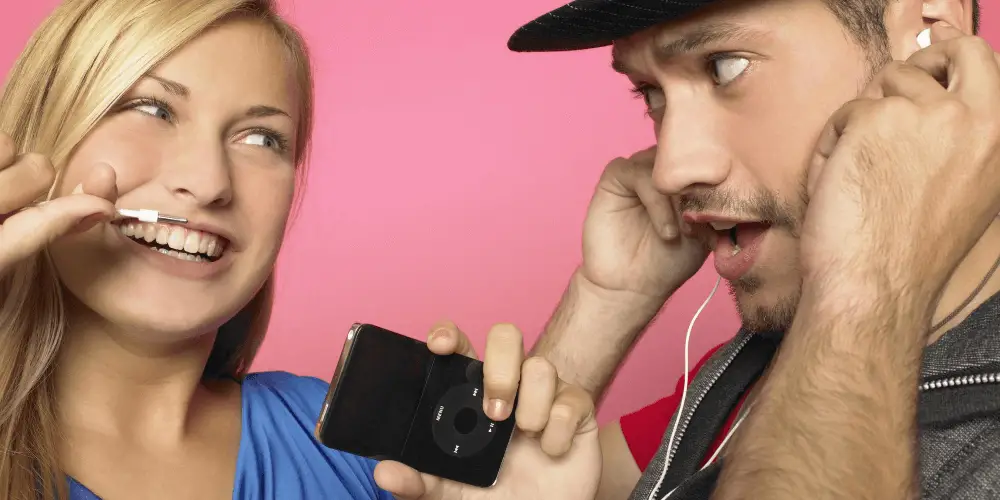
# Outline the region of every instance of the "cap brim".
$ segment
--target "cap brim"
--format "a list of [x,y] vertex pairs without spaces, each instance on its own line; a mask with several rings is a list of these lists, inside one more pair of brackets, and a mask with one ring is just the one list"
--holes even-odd
[[716,0],[576,0],[541,16],[518,29],[510,38],[507,45],[512,52],[549,52],[582,50],[610,45],[616,40],[622,39],[659,24],[685,16]]

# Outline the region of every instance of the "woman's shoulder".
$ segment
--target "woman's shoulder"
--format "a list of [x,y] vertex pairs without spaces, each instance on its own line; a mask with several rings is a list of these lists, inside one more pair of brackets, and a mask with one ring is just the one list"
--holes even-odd
[[301,376],[282,371],[249,373],[243,380],[242,387],[244,394],[244,400],[253,403],[273,404],[277,402],[290,405],[288,409],[301,410],[309,414],[313,418],[317,418],[330,384],[316,377],[306,376]]
[[373,479],[374,460],[329,449],[316,440],[313,433],[329,384],[321,379],[277,371],[248,374],[242,382],[243,416],[243,436],[240,453],[240,472],[236,487],[243,495],[234,498],[272,498],[265,493],[279,491],[292,486],[303,493],[302,498],[333,498],[391,498],[388,494],[378,488]]

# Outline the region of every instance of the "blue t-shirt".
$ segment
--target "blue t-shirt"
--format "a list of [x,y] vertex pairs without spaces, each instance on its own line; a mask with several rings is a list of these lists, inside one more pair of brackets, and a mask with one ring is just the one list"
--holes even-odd
[[[326,448],[314,438],[313,431],[329,385],[318,378],[296,376],[285,372],[264,372],[247,375],[242,384],[242,427],[233,492],[233,500],[298,500],[359,499],[392,500],[392,495],[376,486],[373,476],[375,461]],[[69,500],[100,500],[97,496],[71,477]]]

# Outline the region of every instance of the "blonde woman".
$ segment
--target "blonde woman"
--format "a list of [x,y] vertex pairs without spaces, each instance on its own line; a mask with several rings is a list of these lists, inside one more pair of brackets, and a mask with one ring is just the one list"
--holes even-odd
[[[65,2],[40,26],[8,77],[0,108],[0,212],[13,213],[0,227],[0,326],[0,499],[142,499],[165,498],[391,498],[373,482],[373,461],[324,449],[309,436],[326,384],[280,372],[245,376],[268,319],[272,272],[310,134],[312,95],[308,56],[299,35],[274,14],[268,1],[211,0],[199,1],[77,0]],[[113,220],[115,206],[156,209],[190,219],[186,227]],[[46,198],[53,200],[34,209],[31,202]]]
[[[328,386],[320,380],[281,372],[246,374],[268,322],[274,265],[305,159],[311,129],[312,87],[307,50],[299,35],[276,15],[269,0],[67,0],[44,21],[11,71],[0,99],[0,213],[5,213],[0,238],[0,500],[189,499],[391,499],[374,481],[374,461],[323,448],[311,435]],[[517,412],[531,419],[533,431],[547,430],[546,448],[562,456],[580,429],[587,438],[573,449],[579,463],[598,461],[592,403],[576,388],[556,388],[552,366],[525,363],[526,401]],[[489,498],[560,498],[537,489],[539,466],[550,464],[537,441],[521,436],[508,458],[516,464],[503,485],[488,491]],[[380,466],[379,479],[394,491],[413,491],[414,480],[430,486],[414,495],[453,498],[465,489],[389,462]],[[190,220],[188,225],[150,224],[116,217],[117,208],[151,209]],[[574,408],[554,434],[544,422],[560,397]],[[565,483],[577,480],[567,473],[562,483],[547,475],[551,487],[579,498]],[[501,350],[513,347],[510,329],[499,333]],[[506,356],[518,370],[520,352]]]

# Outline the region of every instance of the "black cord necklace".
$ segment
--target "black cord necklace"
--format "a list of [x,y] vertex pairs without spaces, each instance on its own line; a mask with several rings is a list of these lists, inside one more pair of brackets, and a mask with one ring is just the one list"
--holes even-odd
[[931,336],[938,330],[955,317],[970,304],[986,285],[1000,265],[1000,256],[998,258],[985,276],[979,284],[965,300],[962,304],[961,304],[946,317],[931,327],[930,334]]

